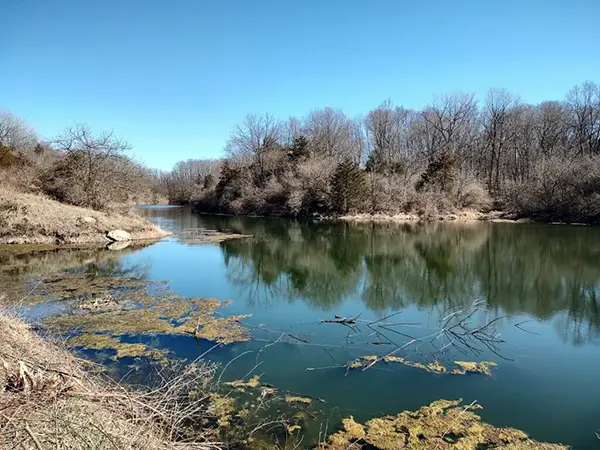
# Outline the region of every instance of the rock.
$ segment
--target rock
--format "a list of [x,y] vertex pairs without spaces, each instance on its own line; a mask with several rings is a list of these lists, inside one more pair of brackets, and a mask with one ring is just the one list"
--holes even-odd
[[94,217],[88,216],[83,216],[85,217],[80,217],[79,220],[82,223],[92,224],[97,222],[97,221]]
[[130,233],[127,232],[122,230],[112,230],[107,233],[107,238],[113,241],[121,242],[124,241],[130,241],[133,239]]
[[124,249],[130,246],[131,245],[131,241],[116,241],[112,242],[107,245],[107,249],[113,251],[119,251]]

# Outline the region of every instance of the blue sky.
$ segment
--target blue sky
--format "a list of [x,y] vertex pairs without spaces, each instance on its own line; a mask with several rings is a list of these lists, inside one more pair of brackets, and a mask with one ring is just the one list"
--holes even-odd
[[112,129],[134,145],[134,155],[153,167],[168,169],[179,159],[219,157],[232,127],[248,113],[270,112],[282,118],[326,106],[342,108],[351,116],[364,114],[387,98],[407,107],[422,108],[436,95],[458,91],[475,92],[481,99],[489,87],[505,87],[529,102],[561,98],[574,85],[588,79],[600,83],[600,0],[475,0],[469,1],[333,0],[0,0],[0,109],[8,109],[29,121],[42,136],[50,137],[74,122],[86,122],[96,129]]

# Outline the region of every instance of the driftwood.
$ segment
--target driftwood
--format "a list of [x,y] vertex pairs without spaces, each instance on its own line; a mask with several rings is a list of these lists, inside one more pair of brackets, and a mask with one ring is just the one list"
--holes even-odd
[[360,314],[354,318],[350,317],[343,317],[338,315],[334,315],[335,319],[322,319],[321,318],[320,323],[335,323],[349,326],[352,325],[356,325],[357,320],[360,316]]

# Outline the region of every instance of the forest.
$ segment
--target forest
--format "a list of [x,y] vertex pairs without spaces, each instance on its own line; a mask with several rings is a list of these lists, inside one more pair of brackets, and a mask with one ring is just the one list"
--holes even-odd
[[600,218],[600,86],[592,82],[585,82],[571,89],[561,101],[546,101],[532,106],[505,89],[491,89],[481,102],[472,94],[456,93],[438,97],[422,110],[406,109],[387,100],[361,117],[350,117],[341,110],[327,107],[309,112],[305,117],[282,120],[270,114],[249,114],[232,131],[225,148],[225,158],[218,160],[189,160],[178,162],[170,173],[160,174],[158,182],[172,204],[193,204],[198,211],[234,214],[303,217],[329,217],[361,213],[390,215],[408,213],[428,219],[466,210],[481,211],[499,210],[515,218],[524,217],[539,220],[596,223]]

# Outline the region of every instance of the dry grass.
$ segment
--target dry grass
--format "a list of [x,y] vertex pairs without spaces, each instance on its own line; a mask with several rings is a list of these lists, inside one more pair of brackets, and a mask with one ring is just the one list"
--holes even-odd
[[[158,449],[196,449],[219,448],[218,444],[209,440],[216,435],[209,427],[195,427],[206,422],[214,368],[202,364],[189,365],[167,380],[161,376],[161,382],[149,389],[136,392],[96,375],[91,375],[84,369],[88,363],[78,359],[59,346],[36,335],[17,317],[0,313],[0,448],[5,449]],[[190,389],[196,392],[195,400],[190,400]]]
[[63,204],[40,195],[21,193],[5,186],[0,186],[0,244],[74,244],[98,242],[106,242],[106,233],[112,230],[119,229],[129,232],[135,240],[162,238],[168,234],[148,221],[130,212],[122,214],[100,212],[74,206]]

